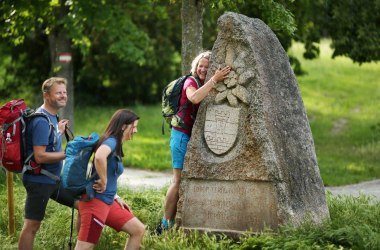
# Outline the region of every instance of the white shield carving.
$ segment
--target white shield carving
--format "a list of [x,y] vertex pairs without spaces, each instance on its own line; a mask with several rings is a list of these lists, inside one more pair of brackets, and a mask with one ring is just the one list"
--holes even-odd
[[204,131],[205,140],[209,149],[213,152],[218,155],[224,154],[230,150],[234,144],[237,137],[238,128],[239,120],[239,116],[240,108],[233,108],[229,106],[225,105],[212,105],[207,107],[205,124]]

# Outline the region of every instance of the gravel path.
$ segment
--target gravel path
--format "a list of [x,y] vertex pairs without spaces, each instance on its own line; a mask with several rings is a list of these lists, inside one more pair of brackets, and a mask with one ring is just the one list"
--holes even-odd
[[376,197],[377,200],[380,200],[380,180],[372,180],[374,181],[369,181],[363,182],[356,184],[344,186],[334,187],[326,187],[326,191],[327,190],[331,191],[333,195],[348,195],[357,196],[361,194],[371,195],[375,197]]
[[158,172],[142,170],[129,168],[126,168],[123,174],[118,178],[119,185],[128,187],[134,189],[142,189],[146,188],[153,189],[159,189],[165,186],[170,184],[171,178],[172,177],[171,172]]
[[[170,184],[171,178],[172,177],[171,172],[157,172],[127,168],[119,179],[119,184],[133,189],[159,189]],[[357,196],[362,193],[368,195],[373,195],[376,199],[380,200],[380,180],[374,180],[372,181],[362,182],[362,183],[351,185],[335,187],[326,187],[326,190],[332,192],[333,195],[348,195]]]

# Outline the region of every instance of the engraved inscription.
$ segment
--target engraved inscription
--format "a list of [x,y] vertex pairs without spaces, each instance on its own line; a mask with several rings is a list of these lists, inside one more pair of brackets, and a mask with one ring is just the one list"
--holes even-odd
[[188,192],[184,198],[184,205],[183,203],[184,215],[183,226],[191,228],[203,228],[244,231],[248,230],[259,231],[268,226],[274,229],[277,228],[278,223],[277,214],[277,205],[275,197],[273,182],[221,181],[212,181],[192,180],[188,182],[187,188]]
[[218,155],[224,154],[230,150],[234,144],[237,137],[238,126],[239,122],[239,116],[240,108],[233,108],[226,105],[212,105],[207,108],[206,115],[205,125],[204,130],[204,134],[207,145],[211,151]]

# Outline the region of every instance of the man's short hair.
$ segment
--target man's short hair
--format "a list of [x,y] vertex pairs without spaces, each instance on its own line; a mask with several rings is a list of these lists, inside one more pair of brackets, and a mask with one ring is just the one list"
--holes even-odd
[[67,80],[65,78],[59,77],[52,77],[44,81],[44,83],[42,85],[42,93],[48,93],[53,85],[54,84],[64,84],[66,87],[67,83]]

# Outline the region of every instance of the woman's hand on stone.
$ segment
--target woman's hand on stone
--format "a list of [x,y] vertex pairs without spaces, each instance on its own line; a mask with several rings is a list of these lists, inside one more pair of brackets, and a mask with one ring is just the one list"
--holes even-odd
[[227,78],[229,73],[230,73],[231,69],[231,67],[229,66],[227,66],[221,69],[220,68],[216,70],[214,76],[212,78],[217,82],[222,81]]

